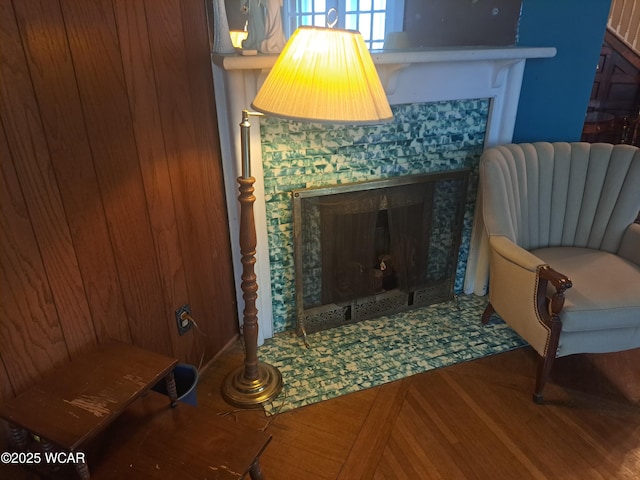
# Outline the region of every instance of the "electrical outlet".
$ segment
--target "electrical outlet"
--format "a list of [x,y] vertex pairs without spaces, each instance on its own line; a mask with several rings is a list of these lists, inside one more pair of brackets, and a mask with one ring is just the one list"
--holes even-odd
[[192,329],[192,321],[191,312],[189,304],[185,304],[178,308],[175,312],[175,316],[179,335],[183,335]]

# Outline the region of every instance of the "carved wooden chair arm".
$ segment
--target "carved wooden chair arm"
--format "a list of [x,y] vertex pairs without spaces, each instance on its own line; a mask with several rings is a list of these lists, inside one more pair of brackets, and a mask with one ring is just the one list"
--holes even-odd
[[[544,265],[539,268],[538,273],[540,281],[538,287],[538,309],[542,317],[548,325],[552,327],[554,322],[559,322],[559,315],[564,305],[565,298],[564,294],[566,290],[572,287],[572,283],[568,276],[557,271],[548,265]],[[548,299],[547,288],[549,282],[555,288],[555,292]]]
[[540,278],[549,282],[556,288],[557,292],[562,293],[568,289],[572,287],[572,283],[568,276],[557,271],[548,265],[545,265],[540,268],[539,272]]
[[[559,315],[564,305],[564,292],[573,285],[568,276],[557,271],[535,255],[521,247],[505,236],[491,236],[490,244],[495,254],[501,257],[513,266],[514,270],[523,269],[532,273],[530,284],[523,284],[519,289],[535,289],[538,314],[547,326],[551,327],[554,321],[557,321],[557,327],[560,327]],[[552,294],[548,293],[547,288],[550,283],[556,291]],[[511,288],[517,286],[512,284]]]

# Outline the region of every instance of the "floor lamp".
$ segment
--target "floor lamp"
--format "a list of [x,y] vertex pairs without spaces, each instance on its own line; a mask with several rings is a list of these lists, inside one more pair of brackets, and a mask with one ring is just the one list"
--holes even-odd
[[251,105],[256,113],[243,110],[241,125],[242,175],[238,178],[240,210],[240,246],[243,269],[241,287],[245,304],[243,312],[245,355],[244,365],[233,371],[225,379],[222,386],[223,397],[234,406],[248,407],[272,401],[280,392],[283,385],[281,373],[273,366],[259,361],[257,353],[258,327],[256,303],[258,289],[255,272],[256,234],[253,206],[255,199],[249,146],[250,116],[263,114],[288,120],[350,125],[383,123],[392,120],[392,113],[370,54],[360,33],[350,30],[314,27],[299,27],[288,41]]

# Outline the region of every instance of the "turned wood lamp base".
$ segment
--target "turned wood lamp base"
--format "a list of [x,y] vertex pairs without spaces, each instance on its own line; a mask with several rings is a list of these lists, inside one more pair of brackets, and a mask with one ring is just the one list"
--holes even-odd
[[249,116],[253,114],[245,109],[242,113],[241,132],[242,164],[242,176],[238,178],[239,187],[240,217],[240,248],[243,268],[241,288],[245,305],[243,312],[243,332],[245,352],[244,364],[227,375],[221,388],[223,398],[229,403],[237,407],[246,408],[272,401],[282,390],[283,386],[282,374],[273,366],[259,361],[257,355],[258,333],[258,324],[256,303],[258,287],[255,274],[256,232],[253,205],[255,201],[254,188],[255,179],[251,175],[249,136],[250,129]]

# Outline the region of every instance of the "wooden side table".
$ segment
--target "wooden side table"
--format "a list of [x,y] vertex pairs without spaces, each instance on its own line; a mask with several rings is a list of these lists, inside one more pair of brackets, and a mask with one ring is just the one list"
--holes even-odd
[[[93,350],[48,375],[31,388],[0,406],[0,417],[9,423],[12,446],[17,449],[25,449],[30,439],[30,435],[38,437],[44,451],[51,451],[57,448],[70,453],[78,451],[79,447],[103,430],[120,415],[135,400],[165,377],[171,405],[175,406],[177,398],[173,369],[177,363],[176,359],[153,353],[125,343],[110,341],[99,345]],[[80,462],[75,465],[78,473],[83,480],[90,477],[86,462]]]
[[607,141],[609,136],[613,133],[615,119],[614,115],[606,112],[593,111],[586,114],[582,134],[582,140],[590,142],[603,141]]
[[160,479],[198,480],[202,479],[233,480],[244,479],[249,475],[252,480],[264,480],[259,461],[261,455],[271,439],[271,435],[219,416],[209,410],[182,403],[174,409],[168,407],[164,396],[151,390],[128,408],[112,426],[88,445],[87,454],[92,466],[92,480],[130,480]]

